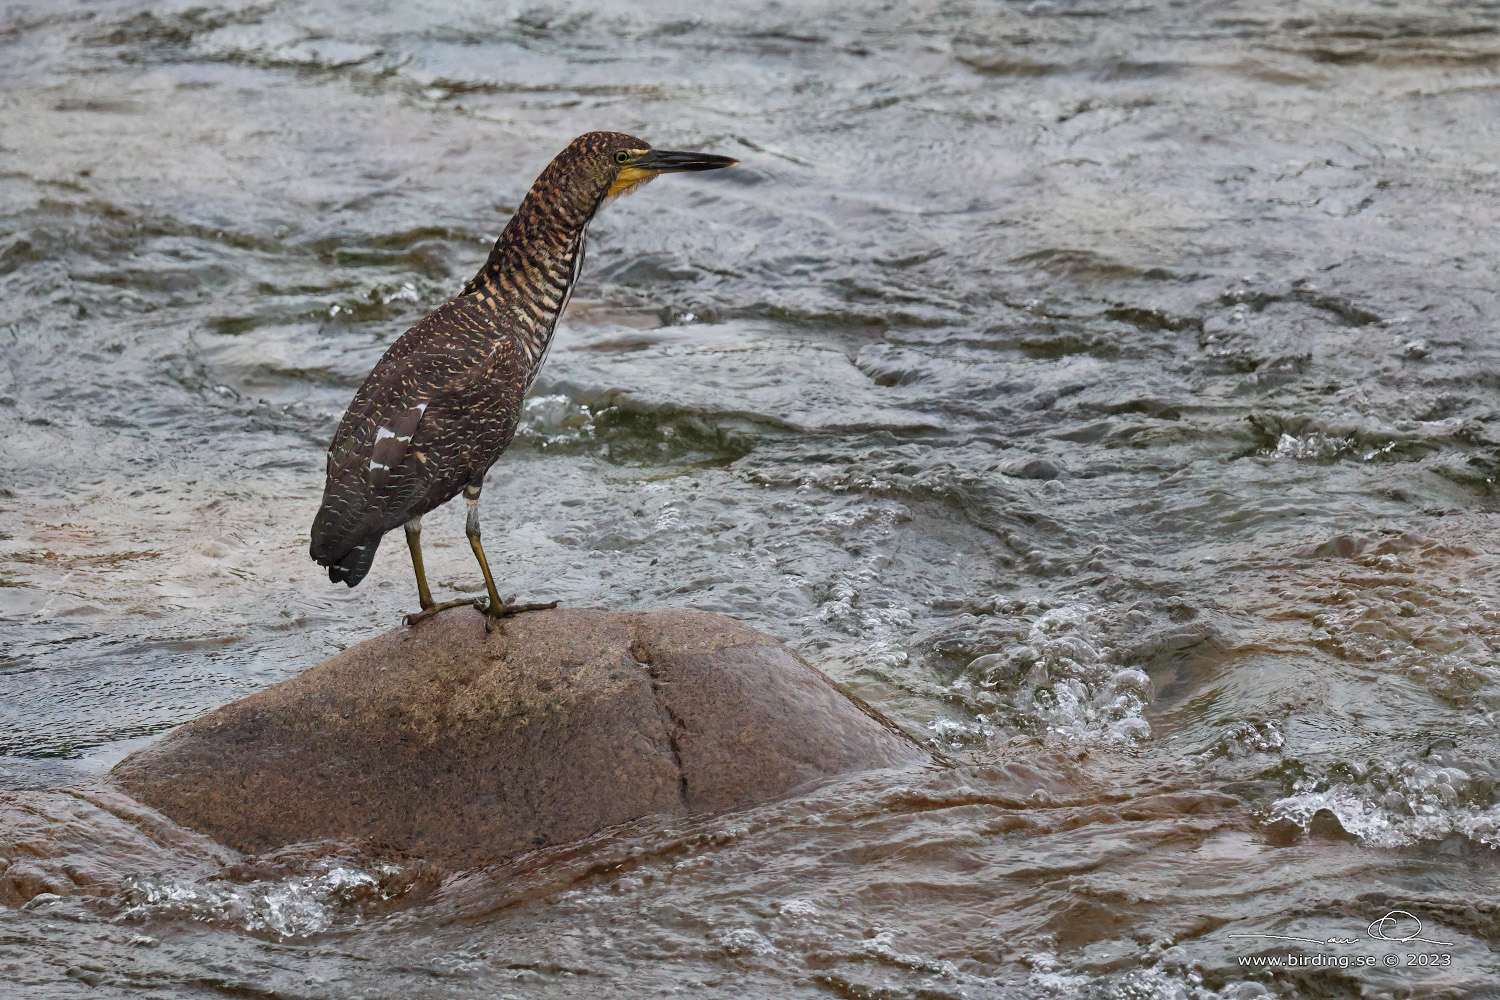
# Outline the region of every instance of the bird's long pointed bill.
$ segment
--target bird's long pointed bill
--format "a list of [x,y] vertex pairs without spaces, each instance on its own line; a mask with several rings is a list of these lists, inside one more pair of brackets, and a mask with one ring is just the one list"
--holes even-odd
[[738,161],[734,158],[708,153],[651,149],[641,154],[622,168],[608,193],[609,198],[617,197],[663,173],[718,169],[735,165]]
[[651,149],[630,165],[641,170],[656,173],[718,169],[735,165],[738,161],[734,158],[708,153]]

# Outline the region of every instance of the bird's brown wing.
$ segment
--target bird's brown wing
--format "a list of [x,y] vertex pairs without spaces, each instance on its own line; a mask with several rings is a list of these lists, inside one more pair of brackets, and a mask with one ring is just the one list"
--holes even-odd
[[509,443],[516,419],[496,420],[495,399],[514,364],[515,344],[458,299],[441,307],[400,338],[367,378],[342,420],[328,454],[328,492],[362,492],[364,516],[380,524],[380,532],[428,511],[453,497]]

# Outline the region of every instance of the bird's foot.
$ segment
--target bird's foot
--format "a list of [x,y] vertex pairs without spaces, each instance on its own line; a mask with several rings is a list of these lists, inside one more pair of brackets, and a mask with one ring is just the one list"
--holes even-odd
[[490,602],[486,601],[482,603],[476,601],[476,606],[485,611],[487,616],[486,627],[487,632],[492,631],[496,624],[507,617],[531,611],[549,610],[557,607],[558,602],[518,604],[501,602],[498,610],[491,606]]
[[480,607],[482,611],[486,602],[484,598],[470,598],[466,599],[458,599],[432,605],[423,609],[418,612],[406,615],[403,622],[408,626],[412,626],[443,611],[462,606],[473,606]]
[[532,611],[549,610],[557,607],[558,602],[517,604],[513,603],[501,603],[498,611],[490,606],[490,602],[483,597],[452,600],[432,605],[417,612],[406,615],[403,620],[407,626],[412,626],[443,611],[462,606],[473,606],[487,615],[487,630],[496,622],[506,617]]

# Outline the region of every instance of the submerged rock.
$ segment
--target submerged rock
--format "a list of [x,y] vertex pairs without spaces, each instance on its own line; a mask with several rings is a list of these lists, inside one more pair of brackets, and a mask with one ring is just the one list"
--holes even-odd
[[130,794],[175,820],[243,851],[262,851],[314,839],[363,840],[450,864],[482,864],[536,847],[582,838],[606,826],[652,813],[683,814],[735,809],[771,799],[830,775],[918,762],[927,756],[916,744],[773,639],[723,616],[677,609],[634,613],[560,609],[523,614],[486,633],[482,614],[463,608],[362,643],[285,682],[219,708],[119,763],[111,775]]
[[192,831],[182,829],[167,819],[117,791],[103,787],[86,786],[60,790],[22,790],[0,794],[0,906],[17,907],[39,897],[59,897],[75,895],[106,895],[117,891],[122,880],[132,871],[174,871],[190,876],[206,874],[234,860],[235,853]]

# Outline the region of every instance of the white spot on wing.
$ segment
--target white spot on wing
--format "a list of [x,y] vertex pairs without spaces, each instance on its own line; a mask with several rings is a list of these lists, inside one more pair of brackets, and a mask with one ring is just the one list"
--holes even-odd
[[393,431],[386,427],[379,427],[377,431],[375,439],[377,443],[386,438],[391,438],[396,436]]

